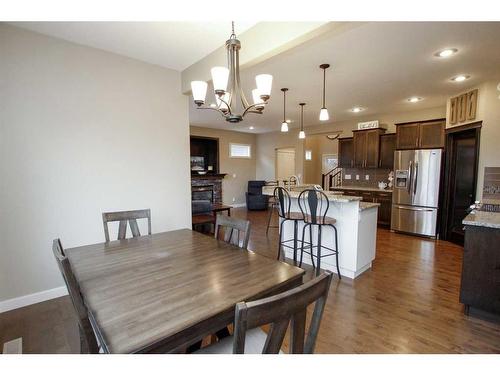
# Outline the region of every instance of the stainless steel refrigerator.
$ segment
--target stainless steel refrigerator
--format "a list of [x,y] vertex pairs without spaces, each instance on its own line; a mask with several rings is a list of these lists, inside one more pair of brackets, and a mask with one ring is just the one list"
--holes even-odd
[[427,150],[413,150],[395,151],[394,170],[395,177],[393,193],[391,226],[392,230],[426,236],[436,236],[439,191],[440,173],[442,153],[442,149],[431,149]]

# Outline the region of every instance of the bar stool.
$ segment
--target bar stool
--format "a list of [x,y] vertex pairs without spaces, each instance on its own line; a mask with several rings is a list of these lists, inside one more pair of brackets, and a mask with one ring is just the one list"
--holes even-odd
[[[288,192],[285,188],[277,186],[274,190],[274,196],[276,200],[277,204],[278,216],[282,219],[280,224],[279,233],[279,238],[277,259],[280,260],[281,254],[285,259],[284,252],[282,253],[282,248],[286,247],[294,250],[294,265],[297,261],[297,248],[298,222],[304,219],[302,214],[298,212],[291,212],[291,201],[290,196]],[[283,224],[288,221],[293,221],[294,225],[294,234],[293,239],[283,240]],[[293,247],[287,244],[293,241]]]
[[[316,275],[320,274],[321,259],[327,257],[335,255],[336,259],[336,266],[339,279],[341,279],[338,256],[338,239],[337,230],[335,226],[336,219],[326,216],[330,205],[328,198],[324,192],[319,190],[308,189],[301,192],[298,199],[299,207],[304,219],[304,226],[302,232],[301,251],[299,267],[302,265],[303,256],[304,252],[311,255],[312,266],[316,268]],[[330,248],[322,245],[322,235],[323,227],[329,227],[333,228],[334,236],[335,249]],[[313,246],[313,227],[318,227],[317,244],[317,253],[314,255]],[[310,241],[305,243],[305,233],[307,228],[309,228],[309,233]],[[315,256],[317,260],[317,267],[315,267],[314,260]],[[322,250],[326,250],[327,254],[322,254]],[[304,244],[309,245],[304,247]]]

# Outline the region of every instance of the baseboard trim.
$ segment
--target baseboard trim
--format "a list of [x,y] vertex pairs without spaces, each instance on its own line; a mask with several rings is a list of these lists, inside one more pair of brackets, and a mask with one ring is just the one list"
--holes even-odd
[[7,300],[0,301],[0,313],[1,313],[19,308],[34,304],[48,300],[60,297],[68,294],[66,286],[56,288],[47,290],[23,296]]
[[241,203],[237,204],[231,204],[231,205],[233,208],[246,207],[246,203]]

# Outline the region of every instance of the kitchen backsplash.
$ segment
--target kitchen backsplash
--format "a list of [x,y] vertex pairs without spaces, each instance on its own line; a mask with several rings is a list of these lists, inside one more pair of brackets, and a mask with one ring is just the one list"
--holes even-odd
[[[379,182],[383,181],[384,182],[389,183],[388,176],[392,169],[375,169],[353,168],[346,168],[343,170],[342,181],[342,186],[350,186],[373,187],[377,187]],[[359,176],[359,180],[356,179],[356,176]],[[367,181],[366,176],[370,176]],[[346,178],[350,176],[350,179]]]
[[490,199],[500,199],[500,167],[485,167],[484,181],[483,188],[483,193],[482,197]]

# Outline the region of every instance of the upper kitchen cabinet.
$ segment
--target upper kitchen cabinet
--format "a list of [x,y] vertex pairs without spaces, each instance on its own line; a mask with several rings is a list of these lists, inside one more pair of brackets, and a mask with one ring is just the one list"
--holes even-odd
[[394,164],[394,153],[396,145],[396,134],[384,134],[380,136],[380,151],[379,164],[379,168],[392,169]]
[[445,129],[445,119],[440,119],[438,120],[434,120],[419,122],[396,124],[396,148],[401,150],[410,149],[423,149],[442,148],[444,147]]
[[354,153],[354,146],[352,136],[347,138],[340,138],[338,146],[339,160],[339,167],[344,168],[349,168],[353,167]]
[[354,145],[354,166],[360,168],[377,168],[379,165],[380,141],[380,136],[386,131],[383,129],[371,129],[369,130],[360,130],[354,131],[353,141]]

